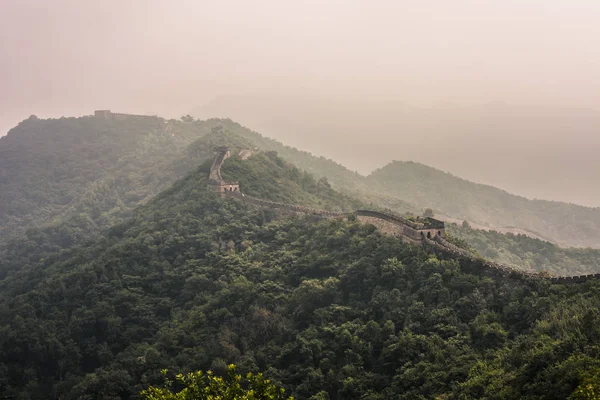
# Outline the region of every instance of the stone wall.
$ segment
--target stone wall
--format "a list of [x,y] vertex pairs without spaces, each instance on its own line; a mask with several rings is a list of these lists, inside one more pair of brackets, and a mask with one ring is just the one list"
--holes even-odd
[[212,191],[224,194],[231,193],[240,193],[239,183],[235,182],[225,182],[221,175],[221,168],[223,163],[230,155],[230,151],[225,147],[219,147],[215,149],[215,157],[210,169],[208,184],[208,189]]
[[435,253],[449,256],[467,261],[476,267],[482,269],[486,269],[498,275],[505,276],[509,276],[517,278],[526,278],[545,279],[549,280],[553,283],[567,284],[572,283],[581,283],[591,279],[596,279],[600,278],[600,274],[591,274],[576,276],[549,276],[535,272],[526,271],[510,266],[498,263],[478,257],[450,243],[443,238],[438,236],[432,240],[427,238],[423,241],[423,245],[429,250]]
[[230,156],[230,152],[226,149],[219,148],[215,150],[217,151],[213,162],[210,169],[209,181],[220,184],[224,184],[221,174],[221,167],[224,161]]
[[109,110],[95,110],[94,115],[95,117],[100,118],[106,119],[110,118],[111,114],[111,111]]
[[208,188],[209,190],[220,193],[240,193],[239,184],[235,183],[223,183],[213,182],[209,181]]
[[119,113],[114,113],[109,110],[95,110],[94,115],[96,117],[106,119],[120,120],[133,119],[137,119],[158,118],[154,116],[129,114]]
[[379,218],[374,216],[368,216],[357,214],[357,218],[361,223],[370,224],[374,225],[381,233],[390,235],[395,236],[401,238],[404,242],[412,244],[420,244],[421,241],[420,238],[415,239],[407,235],[405,231],[406,227],[400,224],[392,222],[388,220]]
[[358,210],[354,213],[360,218],[369,218],[369,222],[374,220],[387,222],[390,226],[394,226],[394,232],[406,239],[406,241],[413,243],[420,243],[423,239],[425,237],[445,236],[445,230],[442,222],[442,225],[436,224],[432,226],[408,220],[402,217],[393,214],[370,210]]
[[218,148],[209,176],[209,189],[219,192],[224,196],[233,197],[253,205],[286,212],[318,215],[327,218],[337,218],[355,215],[360,222],[374,225],[381,233],[395,236],[400,238],[407,243],[421,245],[430,252],[463,260],[472,268],[483,269],[491,273],[495,276],[506,276],[518,278],[548,279],[554,283],[578,283],[600,278],[600,274],[593,274],[578,276],[565,276],[553,277],[504,265],[478,257],[471,253],[448,242],[445,238],[444,222],[430,218],[417,221],[412,221],[393,214],[371,210],[358,210],[353,213],[346,213],[334,212],[296,205],[273,202],[242,194],[237,183],[227,183],[223,181],[220,172],[221,165],[229,155],[229,151],[225,148]]

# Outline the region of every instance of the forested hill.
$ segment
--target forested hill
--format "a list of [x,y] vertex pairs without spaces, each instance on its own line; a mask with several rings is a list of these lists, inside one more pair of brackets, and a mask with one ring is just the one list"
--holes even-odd
[[129,117],[118,119],[106,119],[89,116],[78,118],[67,118],[43,120],[32,117],[22,122],[4,137],[0,138],[0,237],[20,232],[30,227],[59,222],[64,217],[78,215],[91,219],[93,224],[107,226],[119,220],[134,207],[162,190],[199,164],[198,155],[187,157],[186,148],[194,140],[208,133],[216,121],[168,121],[155,117]]
[[385,191],[408,202],[431,208],[445,214],[453,217],[496,227],[518,227],[534,233],[539,236],[565,246],[600,247],[600,208],[591,208],[565,203],[540,200],[531,200],[511,194],[496,188],[471,182],[418,163],[395,161],[372,173],[368,178],[369,184],[374,190]]
[[[403,244],[400,239],[381,235],[374,227],[349,219],[322,219],[312,216],[291,216],[253,208],[234,198],[222,198],[206,189],[209,162],[134,212],[132,218],[111,228],[107,236],[23,266],[0,281],[0,388],[2,395],[28,399],[62,398],[67,399],[134,398],[141,389],[162,381],[160,370],[166,367],[171,373],[207,368],[222,374],[229,362],[237,363],[239,372],[260,370],[299,399],[531,398],[564,399],[589,387],[598,388],[600,373],[598,330],[600,319],[597,280],[565,286],[538,279],[493,279],[484,271],[424,252],[420,247]],[[352,209],[356,202],[293,167],[271,153],[262,153],[245,160],[227,159],[222,173],[257,197],[273,200],[297,199],[297,203],[336,210]]]

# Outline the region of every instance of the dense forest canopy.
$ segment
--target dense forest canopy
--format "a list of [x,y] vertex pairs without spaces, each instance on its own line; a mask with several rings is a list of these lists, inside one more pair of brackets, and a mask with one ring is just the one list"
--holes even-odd
[[[225,375],[228,363],[237,363],[240,373],[263,371],[267,377],[299,399],[470,398],[565,398],[588,386],[597,387],[600,371],[598,340],[600,283],[595,281],[569,286],[551,284],[546,280],[497,278],[464,262],[435,256],[390,236],[383,236],[373,227],[351,219],[322,219],[312,216],[294,216],[254,208],[236,199],[224,199],[206,189],[208,166],[204,165],[134,212],[130,219],[111,228],[108,234],[11,271],[0,283],[0,363],[2,392],[20,398],[132,398],[145,388],[162,383],[161,369],[166,368],[174,374],[207,369]],[[259,153],[244,161],[227,159],[222,171],[254,195],[271,200],[297,199],[299,203],[334,209],[352,209],[354,201],[285,162],[274,154]]]
[[[136,399],[143,390],[163,384],[165,368],[170,381],[193,371],[212,370],[216,377],[225,376],[232,362],[241,374],[264,372],[264,376],[299,400],[349,399],[592,398],[600,389],[600,281],[563,285],[533,277],[501,277],[466,260],[429,253],[349,217],[328,219],[254,207],[237,198],[222,198],[206,188],[214,147],[229,146],[232,154],[222,166],[223,179],[239,182],[243,192],[263,199],[335,211],[388,207],[398,212],[420,210],[398,199],[369,190],[368,181],[336,164],[283,146],[229,121],[165,121],[155,118],[124,122],[86,118],[49,121],[29,119],[0,141],[0,150],[30,155],[31,164],[13,157],[3,161],[2,195],[9,200],[2,210],[4,237],[0,244],[0,394],[21,399]],[[469,247],[490,258],[532,269],[564,274],[596,272],[596,250],[561,249],[549,243],[529,238],[473,230],[467,225],[450,227],[454,243]],[[78,142],[74,123],[85,125],[91,136]],[[218,122],[223,123],[225,134],[209,133]],[[68,145],[92,150],[80,157]],[[64,156],[69,166],[51,173]],[[247,160],[236,156],[241,149],[251,150]],[[35,159],[35,146],[45,147],[54,142]],[[300,168],[285,160],[296,159]],[[13,177],[18,171],[22,186]]]
[[118,221],[136,206],[167,187],[193,169],[198,163],[198,154],[194,158],[186,157],[187,147],[192,141],[206,134],[215,122],[200,122],[166,121],[158,117],[128,118],[120,120],[91,117],[67,118],[45,120],[30,118],[22,122],[4,137],[0,138],[0,238],[31,227],[54,223],[81,213],[100,226],[109,226]]

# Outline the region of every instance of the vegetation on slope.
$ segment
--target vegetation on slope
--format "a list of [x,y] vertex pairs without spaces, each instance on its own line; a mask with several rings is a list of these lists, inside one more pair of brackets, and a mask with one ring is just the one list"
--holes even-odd
[[546,271],[556,275],[578,275],[600,273],[600,250],[588,248],[562,248],[549,242],[528,237],[524,235],[502,234],[497,232],[472,229],[468,224],[458,225],[452,224],[447,226],[447,231],[472,246],[480,255],[504,264],[514,265],[522,269],[534,271]]
[[[40,159],[48,157],[55,161],[49,168],[53,168],[65,157],[71,168],[60,169],[54,174],[56,180],[42,179],[48,171],[38,169],[35,163],[27,168],[12,159],[4,160],[7,172],[19,167],[22,181],[35,180],[41,194],[40,201],[43,207],[28,203],[27,199],[32,193],[30,186],[9,177],[0,183],[8,191],[0,193],[1,198],[13,197],[14,203],[23,207],[22,213],[14,210],[9,200],[4,209],[0,241],[0,278],[8,271],[40,260],[47,255],[61,252],[87,240],[92,240],[111,226],[121,222],[130,215],[136,205],[143,203],[180,177],[203,164],[207,172],[214,154],[214,148],[223,145],[238,149],[249,146],[248,142],[233,134],[221,135],[206,134],[219,121],[169,121],[166,129],[164,120],[155,118],[129,118],[122,120],[106,120],[90,117],[42,121],[33,119],[23,122],[26,126],[11,133],[11,141],[0,142],[0,148],[12,154],[40,152]],[[27,142],[28,137],[41,135],[48,130],[56,141],[46,148],[46,139],[42,138],[38,146]],[[65,204],[55,204],[55,189],[69,193],[69,201]],[[68,147],[69,141],[78,135],[82,136],[80,150]],[[9,152],[12,142],[23,142],[21,151]],[[97,160],[84,154],[86,150],[102,153]],[[111,166],[104,169],[96,168],[95,164]],[[188,145],[184,144],[197,136],[201,137]],[[34,124],[35,129],[27,124]]]
[[[244,191],[251,195],[253,194],[265,199],[292,204],[300,204],[335,211],[350,211],[359,207],[359,202],[347,196],[336,193],[324,178],[316,182],[313,177],[282,160],[273,152],[257,154],[243,162],[235,156],[238,150],[249,147],[247,141],[237,135],[229,134],[207,135],[197,140],[184,150],[191,154],[183,158],[188,163],[190,159],[205,160],[196,172],[201,175],[208,175],[215,147],[224,146],[231,148],[233,156],[226,161],[223,167],[223,174],[227,178],[234,174],[233,180],[239,180]],[[44,261],[49,255],[62,253],[77,244],[92,240],[102,233],[97,219],[82,210],[40,228],[30,228],[24,234],[8,240],[4,245],[0,244],[0,279],[10,272],[26,265]],[[115,222],[121,222],[126,215],[119,214],[119,218],[115,217]]]
[[308,152],[296,149],[264,136],[228,119],[220,120],[226,130],[246,139],[255,147],[267,151],[275,151],[284,159],[318,178],[326,178],[333,187],[339,192],[350,195],[376,207],[388,208],[400,214],[408,212],[419,214],[422,210],[420,206],[406,202],[402,198],[391,196],[385,191],[374,191],[364,176],[341,165],[330,159],[320,156],[315,156]]
[[0,240],[8,235],[18,237],[28,229],[63,226],[70,221],[73,230],[80,226],[86,227],[71,237],[66,232],[64,241],[76,243],[127,217],[133,208],[144,202],[212,156],[211,142],[223,141],[207,133],[220,122],[238,146],[268,151],[276,151],[280,156],[319,178],[326,178],[334,188],[373,206],[389,208],[398,213],[420,213],[425,208],[431,208],[454,217],[494,226],[516,226],[536,233],[557,243],[574,246],[598,246],[600,235],[600,210],[555,202],[531,201],[488,186],[474,184],[419,164],[394,162],[366,178],[330,160],[303,152],[262,136],[230,120],[197,121],[190,117],[167,121],[160,118],[126,118],[122,120],[83,117],[52,120],[27,119],[0,139]]
[[[206,190],[206,172],[193,173],[136,211],[131,219],[112,228],[108,236],[24,266],[0,281],[0,383],[4,394],[36,399],[63,396],[67,399],[131,398],[150,385],[161,384],[163,367],[174,373],[211,369],[217,374],[227,374],[227,363],[236,363],[241,373],[260,371],[298,399],[531,398],[562,399],[587,386],[597,387],[600,370],[598,281],[568,287],[537,280],[492,279],[490,274],[454,260],[435,257],[398,239],[381,235],[371,226],[344,219],[324,220],[309,216],[278,218],[276,213],[253,208],[236,199],[222,199]],[[351,206],[328,189],[300,194],[301,188],[317,187],[319,183],[294,172],[276,157],[264,155],[250,160],[247,171],[244,163],[226,162],[224,171],[263,198],[299,196],[308,204],[316,198],[326,206],[343,208]],[[251,181],[265,171],[280,171],[263,177],[264,185]]]
[[211,400],[220,399],[243,400],[295,400],[291,397],[286,397],[284,389],[278,388],[274,385],[260,373],[256,374],[249,372],[244,380],[236,371],[235,364],[229,364],[226,378],[215,376],[212,371],[203,372],[199,371],[182,374],[178,374],[175,379],[175,383],[181,388],[175,388],[172,381],[166,377],[168,370],[162,371],[165,376],[165,387],[156,387],[152,386],[141,393],[143,398],[147,400]]
[[310,153],[285,145],[275,140],[268,138],[241,125],[228,119],[221,120],[226,131],[231,132],[250,141],[256,147],[265,151],[275,151],[283,158],[318,178],[326,177],[340,187],[348,187],[353,188],[360,185],[364,177],[356,172],[352,171],[330,159],[315,156]]
[[234,157],[227,159],[222,168],[222,173],[225,180],[236,180],[240,182],[241,190],[246,194],[268,200],[281,203],[310,206],[315,208],[333,211],[353,211],[360,207],[361,203],[347,195],[341,194],[333,190],[327,179],[323,177],[317,181],[309,174],[284,161],[274,151],[265,153],[258,153],[247,160],[243,160]]
[[301,151],[260,135],[230,120],[221,120],[226,129],[248,140],[252,145],[261,149],[276,151],[280,156],[317,177],[326,177],[337,190],[351,195],[377,207],[389,208],[400,214],[408,212],[418,214],[428,207],[453,217],[496,227],[515,226],[532,232],[553,242],[568,246],[600,247],[600,209],[589,208],[560,202],[527,199],[490,186],[473,183],[424,165],[412,162],[393,162],[365,177],[323,157],[317,157],[307,152]]
[[373,187],[412,203],[427,207],[457,218],[498,227],[515,226],[528,230],[557,243],[572,246],[583,246],[596,247],[600,246],[600,209],[584,207],[566,203],[527,199],[490,186],[473,183],[421,164],[410,162],[401,162],[395,161],[372,173],[368,178]]
[[27,229],[47,225],[55,225],[68,218],[90,219],[90,227],[102,228],[118,222],[139,204],[157,194],[198,165],[198,154],[190,153],[186,146],[209,131],[216,121],[168,121],[154,117],[138,118],[134,117],[118,120],[89,117],[41,120],[30,118],[22,122],[4,137],[0,138],[0,238],[21,233]]

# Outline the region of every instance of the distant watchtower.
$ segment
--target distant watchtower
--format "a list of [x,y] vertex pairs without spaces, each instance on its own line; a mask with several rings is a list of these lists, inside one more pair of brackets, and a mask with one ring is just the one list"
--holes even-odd
[[111,114],[112,114],[110,110],[95,110],[94,115],[96,117],[100,118],[107,119],[111,118]]
[[213,127],[212,128],[212,133],[216,135],[220,135],[224,134],[224,129],[222,124],[220,122],[219,124]]

